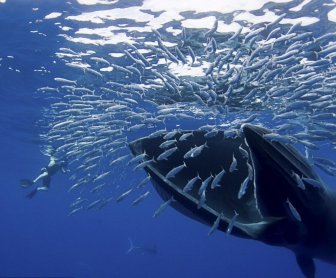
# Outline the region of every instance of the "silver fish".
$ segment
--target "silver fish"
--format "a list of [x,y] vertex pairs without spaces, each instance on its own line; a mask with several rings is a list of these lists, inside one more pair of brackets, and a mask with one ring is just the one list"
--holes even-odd
[[197,208],[199,209],[204,206],[204,205],[206,201],[206,194],[205,189],[202,193],[198,203]]
[[128,165],[130,164],[139,162],[143,160],[148,156],[144,150],[144,153],[138,155],[132,158],[127,164]]
[[247,159],[249,158],[249,154],[248,151],[245,150],[242,146],[241,144],[239,147],[239,150],[243,157]]
[[208,233],[208,236],[212,235],[215,231],[216,230],[218,229],[220,222],[221,218],[223,215],[221,212],[217,217],[213,224]]
[[185,168],[187,167],[184,161],[183,164],[175,167],[167,173],[165,177],[166,179],[170,178],[174,178],[176,174],[177,175],[180,172]]
[[230,221],[226,232],[227,234],[231,234],[233,227],[235,226],[236,220],[239,215],[236,211],[234,211],[234,215],[231,219]]
[[139,188],[144,187],[146,183],[150,181],[151,177],[149,174],[148,176],[147,176],[141,181],[137,184],[136,188]]
[[221,185],[219,183],[226,172],[223,168],[217,175],[216,173],[216,175],[212,181],[211,185],[211,189],[215,189],[213,188],[218,187]]
[[123,193],[121,195],[116,198],[116,202],[120,202],[121,201],[133,192],[134,189],[132,188]]
[[168,160],[168,156],[169,157],[174,153],[176,152],[178,148],[176,147],[172,147],[174,148],[171,148],[167,150],[162,153],[157,157],[157,161],[166,160]]
[[78,212],[83,210],[85,208],[82,206],[75,208],[70,211],[68,215],[69,216],[74,215],[72,214],[78,213]]
[[240,199],[245,195],[248,185],[248,184],[250,180],[249,176],[247,176],[242,183],[240,187],[240,189],[238,193],[238,199]]
[[177,140],[175,139],[171,140],[164,141],[162,144],[161,143],[159,147],[164,149],[167,148],[171,147],[173,144],[177,142]]
[[289,200],[288,197],[286,201],[286,202],[290,211],[292,215],[297,221],[302,222],[302,219],[299,213]]
[[175,201],[174,197],[172,195],[172,197],[162,204],[160,206],[154,213],[152,217],[155,218],[159,216],[171,203]]
[[188,192],[192,190],[196,182],[196,181],[201,179],[199,175],[196,176],[187,182],[188,183],[184,186],[183,191],[184,192]]
[[234,152],[233,154],[233,158],[231,164],[229,168],[229,172],[232,173],[232,172],[237,170],[237,161],[234,155]]
[[210,176],[205,179],[202,183],[199,189],[198,194],[201,195],[204,191],[205,193],[206,189],[210,182],[213,177],[211,174]]
[[132,205],[136,205],[138,204],[146,198],[150,193],[151,192],[147,191],[132,201]]
[[189,137],[193,135],[193,133],[191,132],[189,133],[185,133],[177,140],[182,141],[184,141]]
[[156,161],[153,159],[149,160],[146,160],[140,163],[133,168],[133,171],[140,169],[141,169],[147,166],[151,163],[153,163]]
[[303,190],[305,190],[305,186],[302,180],[298,174],[293,171],[292,172],[292,176],[295,180],[297,184],[297,186]]

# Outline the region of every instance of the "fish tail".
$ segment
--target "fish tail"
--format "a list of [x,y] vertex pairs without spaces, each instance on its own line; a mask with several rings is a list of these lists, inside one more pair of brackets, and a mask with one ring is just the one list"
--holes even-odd
[[127,249],[126,254],[129,254],[134,248],[134,246],[131,238],[128,238],[130,246],[128,250]]
[[136,246],[135,247],[131,238],[128,238],[128,239],[130,245],[128,251],[127,249],[125,253],[128,254],[137,249],[138,249],[140,248]]

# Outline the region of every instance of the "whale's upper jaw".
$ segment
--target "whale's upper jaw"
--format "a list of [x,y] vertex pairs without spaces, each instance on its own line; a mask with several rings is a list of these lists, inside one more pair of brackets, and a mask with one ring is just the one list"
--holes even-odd
[[288,198],[293,199],[299,193],[299,189],[292,176],[292,171],[295,170],[295,173],[302,173],[295,164],[297,156],[293,154],[293,150],[288,148],[282,144],[276,142],[272,142],[265,139],[264,135],[271,132],[263,128],[256,126],[248,125],[244,125],[243,130],[246,142],[248,144],[252,160],[255,173],[256,195],[258,207],[263,216],[273,216],[284,217],[288,214],[284,205],[287,199]]
[[318,217],[319,211],[315,209],[319,206],[312,205],[311,202],[320,203],[325,187],[321,186],[321,188],[315,188],[308,186],[304,189],[300,188],[294,177],[293,172],[300,177],[310,178],[315,180],[319,180],[319,178],[307,161],[291,146],[281,143],[269,140],[264,138],[265,134],[270,133],[270,131],[262,127],[250,125],[244,125],[242,128],[244,133],[245,139],[249,147],[255,173],[256,195],[258,206],[263,216],[267,216],[288,217],[288,209],[284,204],[288,198],[301,213],[303,218],[307,218],[307,222],[315,216]]

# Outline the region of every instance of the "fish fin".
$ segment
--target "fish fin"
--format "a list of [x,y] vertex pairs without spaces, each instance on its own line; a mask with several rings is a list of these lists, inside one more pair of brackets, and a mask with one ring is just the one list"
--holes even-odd
[[297,262],[302,272],[305,276],[307,278],[314,278],[315,276],[315,264],[312,258],[304,255],[298,255],[297,253],[296,258]]
[[133,245],[133,242],[131,238],[128,238],[128,239],[130,246],[128,250],[126,250],[125,254],[128,254],[137,249],[139,249],[139,247]]
[[131,239],[132,238],[128,238],[128,240],[130,245],[129,249],[124,253],[128,254],[133,251],[134,248],[133,243]]
[[23,188],[31,187],[30,186],[34,184],[34,182],[28,179],[22,179],[21,178],[20,183]]

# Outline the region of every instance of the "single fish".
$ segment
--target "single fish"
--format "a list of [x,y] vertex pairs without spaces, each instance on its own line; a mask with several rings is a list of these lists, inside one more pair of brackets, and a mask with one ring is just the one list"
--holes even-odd
[[120,202],[121,201],[133,192],[134,189],[132,188],[123,193],[121,195],[116,198],[116,202]]
[[212,181],[211,185],[211,189],[215,189],[213,188],[218,187],[221,185],[219,183],[226,172],[224,169],[224,168],[217,174],[216,175]]
[[299,213],[289,200],[287,197],[286,203],[290,211],[292,216],[299,222],[302,222],[302,219]]
[[185,168],[187,167],[187,166],[184,161],[183,164],[175,167],[167,173],[165,177],[166,179],[173,178],[180,172]]
[[206,194],[205,189],[203,192],[202,190],[201,196],[198,203],[197,208],[199,209],[204,206],[204,205],[206,201]]
[[171,203],[175,201],[174,197],[172,195],[172,197],[162,204],[160,206],[154,213],[152,217],[155,218],[159,216]]
[[249,176],[247,176],[242,183],[240,187],[240,189],[238,193],[238,199],[240,199],[245,195],[248,185],[248,184],[250,180]]
[[229,168],[229,172],[231,173],[237,170],[238,170],[237,167],[237,161],[234,155],[234,152],[233,154],[233,158],[231,164]]
[[157,161],[165,160],[169,160],[168,159],[172,154],[176,152],[178,148],[176,147],[172,147],[174,148],[171,148],[167,150],[162,153],[157,157]]
[[231,234],[233,227],[235,226],[236,220],[239,215],[236,211],[234,211],[234,215],[231,219],[230,221],[226,232],[227,234]]
[[292,172],[292,176],[295,180],[297,184],[297,186],[303,190],[305,190],[305,185],[299,175],[293,171]]
[[206,189],[213,177],[211,174],[210,176],[205,179],[202,183],[199,189],[198,194],[201,195],[204,191],[205,193]]
[[143,201],[150,193],[151,192],[147,191],[132,201],[132,205],[136,205]]
[[223,215],[221,212],[217,217],[213,224],[208,233],[208,236],[212,235],[215,231],[216,230],[218,229],[220,222],[221,218]]
[[201,179],[199,175],[196,176],[187,182],[188,183],[184,186],[183,191],[184,192],[188,192],[192,190],[196,182]]

